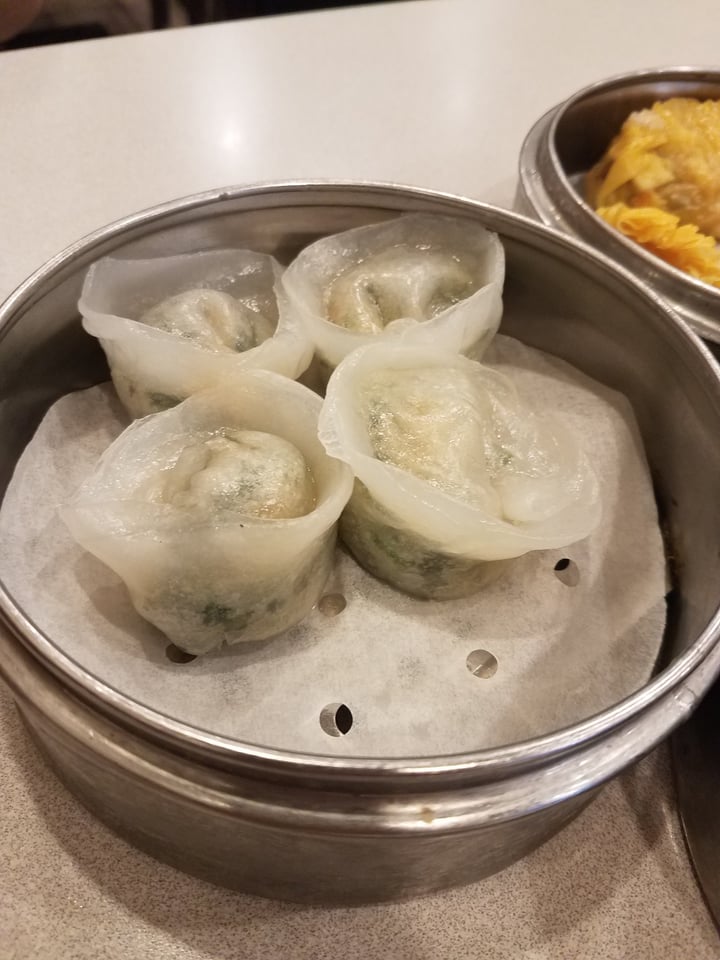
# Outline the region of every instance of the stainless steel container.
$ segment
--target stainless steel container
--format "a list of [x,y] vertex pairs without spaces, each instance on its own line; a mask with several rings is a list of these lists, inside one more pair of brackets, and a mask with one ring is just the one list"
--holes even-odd
[[289,257],[314,237],[406,211],[426,211],[472,217],[501,235],[507,255],[504,331],[565,359],[631,398],[640,424],[676,566],[677,579],[666,638],[666,667],[647,686],[617,705],[574,726],[534,740],[469,754],[403,759],[350,759],[298,754],[230,740],[161,715],[92,678],[32,625],[32,611],[19,610],[5,591],[0,593],[0,669],[31,732],[65,783],[97,815],[144,849],[201,877],[264,895],[294,900],[355,903],[399,898],[481,878],[529,852],[574,816],[603,783],[652,748],[686,718],[720,669],[720,504],[720,377],[706,349],[648,288],[587,247],[528,220],[472,201],[389,185],[287,184],[211,192],[154,208],[102,230],[69,248],[33,275],[0,309],[0,426],[4,439],[0,479],[3,490],[22,450],[51,401],[68,391],[98,382],[108,376],[100,349],[81,329],[75,305],[86,267],[103,254],[150,255],[236,244]]
[[720,343],[720,289],[693,278],[649,253],[604,222],[584,200],[583,183],[585,174],[600,159],[630,113],[671,97],[692,97],[700,99],[720,99],[720,71],[700,68],[680,67],[633,72],[593,84],[549,111],[532,127],[522,146],[519,164],[519,180],[515,204],[517,210],[535,217],[544,223],[583,240],[620,263],[662,295],[700,336]]

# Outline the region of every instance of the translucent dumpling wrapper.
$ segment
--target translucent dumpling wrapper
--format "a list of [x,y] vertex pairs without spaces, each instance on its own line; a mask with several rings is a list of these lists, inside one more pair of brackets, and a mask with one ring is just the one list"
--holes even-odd
[[85,329],[100,340],[108,359],[113,381],[121,401],[132,416],[139,417],[168,408],[200,390],[209,388],[245,369],[267,369],[295,379],[309,366],[313,350],[300,322],[288,314],[278,302],[281,267],[271,256],[244,250],[223,250],[142,260],[104,259],[93,265],[87,274],[79,303]]
[[470,219],[414,214],[322,238],[304,249],[285,271],[282,281],[290,310],[301,317],[322,363],[333,370],[352,350],[370,343],[376,338],[399,339],[407,343],[434,343],[451,350],[480,356],[497,330],[501,318],[504,275],[504,250],[497,236]]
[[104,453],[95,471],[61,513],[76,541],[120,575],[138,612],[187,652],[198,655],[219,646],[271,637],[300,622],[318,600],[332,568],[338,518],[352,491],[352,474],[345,464],[327,455],[317,436],[321,399],[305,386],[267,371],[245,371],[232,383],[196,394],[170,410],[133,422]]
[[470,595],[501,572],[507,561],[530,551],[564,546],[586,537],[598,523],[600,512],[599,485],[578,441],[556,417],[534,415],[521,401],[509,377],[493,368],[434,347],[387,343],[358,349],[339,366],[330,379],[320,419],[320,437],[328,453],[348,463],[355,476],[354,492],[341,520],[341,536],[358,561],[373,574],[415,597],[446,599]]

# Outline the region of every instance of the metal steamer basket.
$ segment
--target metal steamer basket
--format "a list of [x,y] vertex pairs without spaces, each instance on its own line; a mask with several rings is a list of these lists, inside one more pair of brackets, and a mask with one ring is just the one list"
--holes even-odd
[[0,669],[31,733],[66,785],[98,816],[143,849],[198,876],[262,895],[301,901],[357,903],[400,898],[482,878],[523,856],[567,823],[603,783],[651,749],[687,717],[719,671],[720,519],[717,491],[720,480],[720,377],[705,348],[647,286],[582,244],[521,217],[468,200],[389,185],[290,183],[210,192],[160,206],[103,229],[54,258],[13,294],[0,311],[1,428],[5,442],[0,477],[4,490],[18,458],[50,403],[65,393],[107,378],[101,350],[81,329],[75,304],[87,266],[102,255],[148,256],[235,245],[273,253],[285,262],[312,238],[407,211],[428,211],[472,218],[500,234],[508,256],[503,331],[558,356],[626,395],[635,407],[678,575],[666,638],[666,668],[630,698],[574,726],[529,741],[472,753],[418,758],[338,758],[294,753],[229,739],[171,719],[105,685],[79,667],[4,592],[0,596]]
[[671,97],[688,97],[700,99],[720,99],[720,71],[702,68],[679,67],[637,71],[596,83],[582,90],[541,117],[530,130],[520,151],[519,180],[515,202],[515,209],[587,242],[625,267],[660,293],[700,336],[720,344],[720,289],[696,279],[657,258],[620,234],[595,214],[584,198],[584,179],[587,172],[600,159],[630,113]]

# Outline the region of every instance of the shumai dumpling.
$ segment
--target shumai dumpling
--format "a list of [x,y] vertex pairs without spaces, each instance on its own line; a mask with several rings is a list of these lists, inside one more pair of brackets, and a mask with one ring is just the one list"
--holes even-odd
[[691,98],[671,98],[630,114],[604,156],[588,175],[588,197],[595,207],[621,202],[631,206],[656,207],[678,216],[680,222],[696,225],[700,231],[720,240],[720,100],[699,101]]
[[673,98],[630,114],[603,157],[587,175],[586,196],[596,211],[607,223],[651,253],[689,274],[710,284],[720,285],[720,114],[720,101]]

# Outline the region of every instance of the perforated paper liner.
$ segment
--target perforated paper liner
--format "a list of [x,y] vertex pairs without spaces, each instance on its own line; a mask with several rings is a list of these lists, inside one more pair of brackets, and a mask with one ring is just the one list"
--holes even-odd
[[488,359],[499,363],[537,409],[553,408],[582,436],[602,484],[602,521],[591,537],[569,548],[529,554],[515,561],[504,578],[468,600],[433,602],[411,599],[372,579],[341,549],[324,600],[299,627],[274,640],[231,648],[181,664],[165,637],[137,616],[118,577],[75,544],[57,515],[57,505],[67,500],[126,421],[109,384],[67,396],[54,404],[22,457],[0,512],[1,574],[14,599],[59,648],[93,676],[159,712],[216,733],[275,748],[337,755],[387,757],[439,755],[505,744],[558,729],[608,707],[644,684],[653,670],[664,630],[666,578],[664,553],[650,477],[633,415],[626,400],[561,362],[499,336]]

